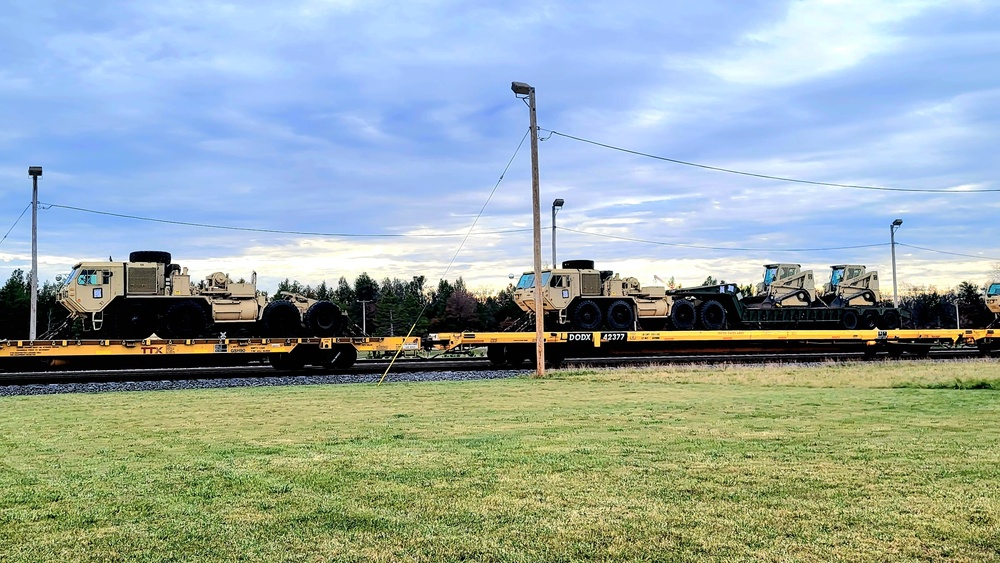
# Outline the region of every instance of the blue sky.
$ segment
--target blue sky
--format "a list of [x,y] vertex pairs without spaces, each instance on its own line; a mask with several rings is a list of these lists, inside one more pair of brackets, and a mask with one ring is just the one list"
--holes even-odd
[[[0,224],[5,233],[31,199],[27,166],[41,164],[40,201],[58,206],[39,211],[40,275],[48,280],[83,259],[126,258],[129,250],[166,249],[198,278],[220,269],[241,278],[256,270],[265,290],[287,276],[311,284],[366,272],[375,277],[464,277],[471,287],[497,289],[531,266],[530,159],[526,141],[460,252],[460,245],[527,129],[528,110],[509,90],[514,79],[537,87],[539,127],[653,155],[757,173],[825,182],[909,189],[944,189],[950,193],[877,191],[788,183],[687,167],[553,136],[540,143],[544,262],[550,261],[550,204],[555,197],[567,200],[558,218],[558,259],[585,258],[650,284],[656,275],[694,286],[707,276],[756,283],[763,262],[795,262],[824,273],[835,263],[862,263],[882,272],[883,288],[891,290],[889,223],[902,217],[896,257],[901,285],[950,287],[966,279],[983,284],[1000,260],[998,205],[1000,191],[1000,5],[990,1],[553,2],[351,1],[84,3],[9,0],[0,19]],[[0,245],[0,277],[30,265],[30,212]],[[182,222],[348,236],[297,235],[202,228],[89,213],[65,207]]]

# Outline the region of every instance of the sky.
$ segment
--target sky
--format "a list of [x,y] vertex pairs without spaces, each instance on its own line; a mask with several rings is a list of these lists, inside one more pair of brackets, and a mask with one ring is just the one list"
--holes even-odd
[[[651,286],[657,277],[692,287],[710,276],[741,284],[758,282],[765,262],[797,262],[823,280],[833,264],[858,263],[880,271],[883,293],[891,295],[890,223],[898,217],[897,271],[901,290],[932,285],[945,291],[963,281],[984,284],[1000,264],[1000,158],[1000,2],[985,0],[898,0],[531,2],[292,0],[233,3],[171,0],[135,3],[8,0],[0,20],[0,232],[0,280],[31,265],[31,212],[30,165],[44,166],[39,183],[38,244],[40,279],[51,280],[82,260],[126,259],[132,250],[166,250],[197,279],[221,270],[238,279],[257,271],[260,288],[272,291],[284,277],[313,285],[367,273],[374,278],[464,279],[472,289],[498,290],[532,266],[531,164],[527,105],[510,91],[511,81],[529,82],[537,94],[543,263],[551,263],[552,200],[566,200],[557,217],[557,260],[586,259]],[[683,165],[665,159],[797,180],[885,188],[861,189],[783,181]]]

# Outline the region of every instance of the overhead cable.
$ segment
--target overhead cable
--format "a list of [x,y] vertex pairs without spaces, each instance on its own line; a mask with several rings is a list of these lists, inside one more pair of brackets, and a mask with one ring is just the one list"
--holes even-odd
[[0,241],[0,245],[4,242],[10,233],[18,223],[20,220],[31,206],[31,203],[29,202],[21,213],[11,226],[3,237]]
[[[134,215],[103,211],[51,203],[39,204],[44,206],[95,214],[144,221],[205,228],[246,232],[333,237],[366,238],[402,238],[417,237],[434,238],[463,236],[467,238],[471,233],[436,234],[364,233],[338,233],[284,230],[242,227],[171,220],[138,216]],[[477,235],[500,234],[530,231],[532,229],[507,229],[509,230],[488,231],[476,233]]]
[[586,143],[618,151],[672,163],[715,171],[779,181],[813,185],[869,190],[900,192],[933,193],[961,194],[972,193],[1000,192],[1000,189],[971,189],[967,190],[947,189],[896,188],[890,187],[848,184],[807,180],[765,174],[749,172],[702,164],[665,157],[639,151],[624,148],[567,134],[552,130],[538,128],[551,134]]

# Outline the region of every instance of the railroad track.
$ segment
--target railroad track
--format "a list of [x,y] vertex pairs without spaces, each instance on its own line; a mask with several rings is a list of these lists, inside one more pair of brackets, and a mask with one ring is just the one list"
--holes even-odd
[[[349,369],[312,367],[296,370],[276,370],[265,362],[256,362],[238,366],[174,367],[42,371],[0,372],[0,387],[117,383],[231,380],[273,381],[276,385],[286,378],[331,378],[330,383],[368,382],[377,381],[389,366],[389,360],[361,360]],[[842,361],[890,360],[911,361],[937,361],[977,357],[978,351],[970,348],[932,350],[926,359],[908,355],[896,359],[884,353],[871,359],[861,352],[822,352],[766,354],[698,354],[572,358],[564,360],[561,367],[613,367],[690,364],[724,364],[817,363]],[[417,380],[449,379],[475,379],[501,376],[509,377],[531,372],[533,368],[527,363],[517,366],[494,366],[486,358],[451,358],[447,359],[403,359],[394,363],[387,379],[393,381],[409,374],[465,374],[460,377],[418,377]]]

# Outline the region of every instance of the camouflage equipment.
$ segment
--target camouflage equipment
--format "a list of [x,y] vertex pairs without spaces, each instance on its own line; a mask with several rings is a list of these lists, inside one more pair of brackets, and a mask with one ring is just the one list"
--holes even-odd
[[144,339],[154,334],[164,338],[194,338],[233,331],[239,334],[263,336],[335,336],[345,325],[343,314],[334,303],[306,298],[295,294],[281,295],[282,299],[268,303],[266,297],[256,289],[256,273],[252,273],[251,282],[235,282],[224,272],[215,272],[196,284],[192,282],[187,269],[171,262],[171,253],[158,251],[137,251],[130,254],[128,262],[100,261],[78,263],[64,281],[56,300],[69,311],[71,319],[83,319],[83,330],[102,338]]

